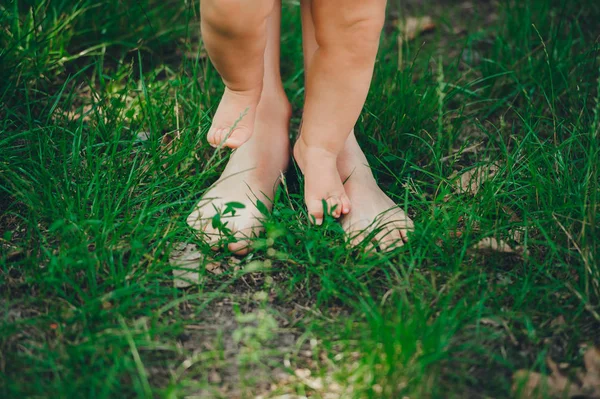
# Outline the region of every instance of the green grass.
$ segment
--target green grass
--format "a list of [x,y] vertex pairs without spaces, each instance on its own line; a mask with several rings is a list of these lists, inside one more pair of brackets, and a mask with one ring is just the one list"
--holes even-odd
[[[456,3],[436,2],[392,4],[371,92],[356,132],[383,189],[415,218],[416,229],[408,245],[390,253],[366,253],[348,248],[340,227],[333,221],[322,227],[310,226],[303,211],[301,178],[292,166],[252,254],[234,265],[225,251],[215,257],[231,264],[219,277],[200,269],[201,281],[188,289],[175,289],[169,255],[176,242],[194,242],[208,252],[187,227],[185,218],[228,160],[226,154],[215,155],[204,139],[222,86],[198,42],[198,3],[177,1],[60,1],[8,0],[0,9],[0,397],[247,397],[292,394],[326,397],[328,388],[319,388],[316,377],[335,394],[335,383],[347,389],[340,397],[509,397],[513,371],[522,368],[546,372],[545,356],[569,364],[570,374],[581,366],[582,345],[597,344],[600,328],[600,212],[600,82],[599,5],[594,1],[543,0],[478,2],[471,12]],[[284,85],[296,111],[302,108],[303,82],[298,4],[284,4],[283,63]],[[430,14],[438,24],[435,32],[404,44],[400,66],[393,19],[399,14]],[[494,163],[499,169],[474,195],[455,191],[457,172]],[[496,237],[523,248],[523,255],[479,252],[470,249],[484,237]],[[293,376],[299,368],[312,371],[307,380]],[[296,112],[291,124],[293,134],[300,123]],[[168,147],[164,138],[178,138]],[[461,151],[479,143],[475,151]]]

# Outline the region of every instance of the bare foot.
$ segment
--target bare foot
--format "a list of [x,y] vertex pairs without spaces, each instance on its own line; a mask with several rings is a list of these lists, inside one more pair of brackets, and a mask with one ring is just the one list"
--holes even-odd
[[259,103],[261,89],[260,87],[254,90],[244,91],[234,91],[226,88],[217,109],[207,136],[208,142],[214,147],[221,145],[231,148],[237,148],[250,139],[253,132],[258,103]]
[[351,134],[348,139],[344,149],[338,158],[338,169],[341,177],[345,182],[346,192],[353,205],[352,211],[343,217],[341,222],[344,229],[350,237],[352,245],[358,245],[367,238],[371,238],[372,242],[368,246],[378,245],[381,250],[386,251],[402,245],[407,241],[407,234],[415,228],[413,222],[402,209],[379,188],[368,164],[367,159],[357,143],[355,136]]
[[249,252],[249,238],[257,236],[263,228],[261,221],[263,216],[256,207],[257,200],[262,201],[269,210],[272,206],[272,198],[282,173],[287,167],[289,160],[289,120],[291,112],[287,100],[270,101],[263,99],[258,107],[253,136],[245,144],[232,153],[226,168],[217,182],[205,193],[195,209],[187,219],[189,225],[203,234],[205,239],[215,250],[219,249],[219,241],[223,238],[219,229],[212,226],[213,215],[222,211],[228,202],[240,202],[246,206],[242,209],[236,209],[235,216],[227,215],[221,219],[238,241],[227,245],[229,250],[241,256]]
[[304,176],[305,184],[305,201],[309,215],[313,217],[317,225],[323,224],[324,212],[323,200],[326,202],[327,210],[332,216],[337,218],[344,214],[350,213],[350,201],[345,191],[336,166],[337,160],[337,155],[333,154],[322,148],[307,146],[301,136],[297,141],[294,147],[294,156]]

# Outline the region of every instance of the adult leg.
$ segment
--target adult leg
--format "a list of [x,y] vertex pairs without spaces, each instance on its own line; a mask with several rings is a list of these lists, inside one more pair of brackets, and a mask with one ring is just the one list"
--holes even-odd
[[211,221],[216,212],[221,212],[227,202],[242,202],[246,208],[237,211],[235,216],[224,217],[238,242],[228,244],[230,250],[238,254],[248,253],[248,238],[257,235],[262,228],[261,215],[256,206],[258,199],[270,208],[274,191],[278,184],[281,173],[286,170],[289,160],[289,122],[291,110],[282,85],[280,73],[280,41],[281,1],[277,1],[267,22],[267,42],[264,57],[264,82],[260,99],[257,109],[253,135],[247,142],[233,152],[225,169],[217,183],[206,192],[195,209],[188,218],[188,223],[202,234],[215,249],[219,249],[219,242],[222,238],[220,232],[211,226]]
[[[382,249],[387,249],[401,244],[407,240],[407,233],[413,229],[413,222],[378,186],[365,156],[358,143],[352,130],[337,160],[337,168],[340,175],[341,181],[345,181],[345,190],[352,204],[352,210],[341,218],[342,226],[350,237],[353,245],[357,245],[370,235],[373,230],[378,230],[375,239]],[[311,8],[311,0],[303,0],[301,5],[302,13],[303,45],[305,73],[318,47],[314,31]]]
[[333,208],[332,214],[337,217],[350,211],[350,203],[336,169],[337,159],[351,130],[358,119],[368,93],[379,43],[379,39],[385,16],[385,0],[313,0],[310,4],[315,37],[318,47],[306,67],[306,97],[301,135],[294,148],[294,154],[305,176],[305,199],[309,213],[314,217],[318,223],[322,220],[323,210],[322,201],[326,199],[328,207]]
[[235,149],[249,139],[253,130],[256,111],[262,89],[264,70],[264,56],[267,39],[267,20],[273,8],[274,0],[201,0],[201,27],[204,44],[211,61],[221,76],[226,87],[207,137],[210,144],[216,147],[221,144]]

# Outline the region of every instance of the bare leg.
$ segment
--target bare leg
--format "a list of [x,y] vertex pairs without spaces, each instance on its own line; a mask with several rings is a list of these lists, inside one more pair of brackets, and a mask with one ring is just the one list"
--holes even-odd
[[[346,181],[345,190],[352,204],[352,210],[341,219],[342,225],[350,237],[353,245],[357,245],[367,237],[374,229],[379,231],[374,240],[384,249],[391,248],[405,242],[407,238],[407,233],[413,229],[413,223],[406,215],[378,186],[365,156],[360,148],[352,130],[344,145],[344,147],[337,160],[337,167],[342,181]],[[312,58],[318,47],[315,37],[310,4],[310,0],[302,0],[302,11],[303,48],[305,67],[311,62]]]
[[211,221],[216,212],[222,211],[227,202],[241,202],[247,207],[237,211],[235,216],[223,218],[239,242],[229,244],[229,249],[238,254],[245,254],[249,251],[247,238],[257,235],[262,228],[261,215],[256,206],[257,199],[261,201],[270,209],[273,193],[279,182],[280,175],[287,167],[289,160],[289,120],[291,113],[290,105],[286,97],[281,82],[279,58],[281,3],[277,0],[267,23],[267,43],[264,55],[264,83],[256,114],[253,134],[249,141],[233,152],[227,165],[218,182],[206,192],[194,211],[188,218],[188,223],[202,234],[216,250],[221,237],[219,231],[211,226]]
[[346,140],[360,114],[370,86],[381,31],[385,17],[385,0],[313,0],[310,4],[315,37],[318,46],[306,68],[306,98],[302,131],[294,149],[294,155],[305,176],[305,199],[309,213],[320,223],[323,217],[322,200],[326,200],[327,204],[332,210],[333,216],[338,217],[350,211],[350,201],[347,196],[336,168],[337,158],[343,149]]
[[267,37],[267,19],[273,7],[274,0],[201,0],[201,27],[203,39],[209,57],[222,78],[226,87],[207,137],[210,144],[216,147],[221,144],[235,149],[249,139],[253,131],[256,111],[262,89],[264,70],[264,56]]

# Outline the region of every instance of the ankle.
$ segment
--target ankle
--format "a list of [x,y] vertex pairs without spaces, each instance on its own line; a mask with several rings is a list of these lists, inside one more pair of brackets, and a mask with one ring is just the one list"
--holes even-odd
[[280,115],[285,118],[289,120],[291,117],[292,112],[292,108],[290,103],[285,93],[282,89],[281,91],[271,92],[267,92],[263,91],[261,95],[259,104],[258,105],[258,110],[267,112],[271,114]]
[[227,94],[234,97],[238,97],[248,99],[252,99],[257,102],[260,100],[262,91],[262,83],[258,83],[255,87],[240,89],[231,87],[228,85],[225,86],[225,90],[224,94]]
[[332,146],[322,142],[318,141],[317,142],[313,141],[307,140],[307,135],[302,131],[295,144],[301,154],[306,157],[323,159],[329,161],[337,162],[340,152]]
[[340,176],[343,181],[347,180],[350,176],[354,178],[351,180],[359,180],[363,181],[375,180],[371,169],[366,157],[358,144],[352,132],[338,158],[337,165]]
[[328,164],[335,166],[337,164],[338,154],[318,145],[312,145],[307,143],[303,135],[301,135],[297,140],[294,146],[294,156],[300,159],[301,162],[307,162],[316,163],[321,165]]

